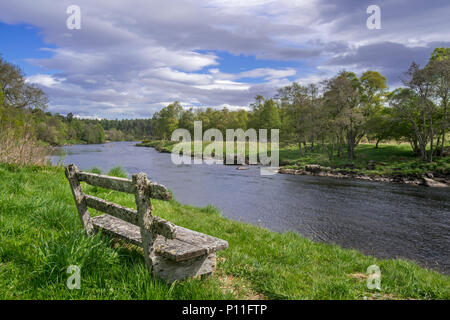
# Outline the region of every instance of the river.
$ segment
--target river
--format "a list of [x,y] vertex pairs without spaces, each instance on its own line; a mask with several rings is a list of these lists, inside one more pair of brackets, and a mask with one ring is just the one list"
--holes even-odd
[[[312,240],[338,244],[343,247],[357,249],[361,252],[381,258],[399,257],[416,261],[421,265],[450,275],[450,188],[430,188],[405,185],[309,176],[297,176],[282,174],[261,177],[259,167],[250,166],[248,170],[237,170],[236,166],[214,165],[176,165],[171,162],[170,154],[160,153],[152,148],[136,147],[134,142],[116,142],[100,145],[76,145],[59,148],[65,153],[64,164],[74,163],[81,169],[89,169],[95,166],[105,171],[119,164],[130,174],[145,171],[151,180],[159,182],[171,189],[179,202],[197,206],[204,206],[211,204],[220,209],[223,215],[229,218],[262,226],[277,232],[292,230]],[[56,163],[60,157],[54,155],[51,160]]]

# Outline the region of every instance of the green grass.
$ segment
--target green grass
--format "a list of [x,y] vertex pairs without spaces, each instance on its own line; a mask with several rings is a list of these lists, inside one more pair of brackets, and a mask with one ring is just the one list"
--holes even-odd
[[[336,170],[350,171],[361,174],[393,176],[391,175],[408,175],[420,177],[422,174],[430,172],[440,175],[450,175],[450,156],[444,157],[435,157],[433,163],[428,163],[422,162],[420,158],[415,156],[410,145],[405,143],[401,144],[381,144],[376,149],[374,144],[360,144],[355,151],[355,160],[349,161],[345,155],[340,158],[336,155],[330,160],[327,153],[323,151],[317,146],[314,152],[309,149],[301,157],[297,145],[287,145],[279,148],[280,165],[296,169],[302,169],[307,165],[316,164]],[[178,142],[156,140],[138,144],[138,146],[152,147],[161,152],[171,152],[174,146]],[[375,161],[375,169],[369,169],[369,162]],[[203,150],[209,143],[203,142]],[[248,157],[248,145],[245,150]]]
[[[315,243],[292,232],[284,233],[274,233],[262,228],[226,219],[212,206],[201,208],[182,205],[175,201],[153,201],[155,213],[179,225],[225,239],[229,242],[230,248],[219,253],[217,271],[214,276],[203,279],[191,279],[170,285],[149,275],[140,249],[117,241],[101,234],[91,237],[84,236],[68,184],[60,168],[18,168],[0,165],[0,299],[228,299],[252,297],[274,299],[337,299],[388,298],[449,299],[450,277],[420,267],[412,262],[401,260],[381,260],[330,244]],[[131,195],[113,192],[100,188],[85,186],[85,192],[134,208],[134,201]],[[381,292],[367,289],[364,277],[367,267],[375,263],[382,269]],[[81,269],[81,290],[70,290],[65,286],[68,276],[66,272],[68,265],[78,265]],[[123,175],[117,167],[114,174]]]
[[[300,156],[297,147],[289,146],[280,149],[280,162],[288,167],[299,168],[309,164],[317,164],[335,169],[346,169],[358,173],[378,175],[410,175],[418,177],[424,173],[431,172],[437,174],[450,175],[450,157],[435,157],[434,163],[424,163],[419,157],[415,156],[409,144],[382,144],[376,149],[373,144],[360,144],[355,151],[355,158],[352,162],[344,158],[334,157],[331,161],[326,154],[318,151],[315,152],[307,151],[304,156]],[[375,164],[375,169],[368,169],[369,164],[372,160]]]

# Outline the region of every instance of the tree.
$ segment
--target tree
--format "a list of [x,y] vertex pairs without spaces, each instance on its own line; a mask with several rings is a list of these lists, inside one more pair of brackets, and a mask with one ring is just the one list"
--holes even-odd
[[190,108],[190,109],[182,111],[179,121],[178,127],[181,128],[188,130],[192,136],[194,133],[194,127],[195,115],[192,108]]
[[367,119],[380,107],[386,86],[386,78],[374,71],[366,71],[359,79],[353,72],[342,71],[335,77],[329,80],[325,81],[325,90],[324,97],[326,105],[336,127],[336,133],[339,147],[345,141],[347,148],[348,160],[354,160],[354,151],[367,132]]
[[420,101],[420,97],[417,96],[414,91],[409,88],[400,88],[393,91],[390,95],[390,105],[397,110],[400,118],[408,121],[414,136],[411,141],[412,143],[413,149],[418,150],[423,161],[427,161],[426,147],[429,141],[429,129],[430,123],[428,122],[427,109]]
[[[416,137],[422,160],[432,162],[433,160],[435,127],[434,120],[436,116],[436,106],[432,99],[433,95],[433,89],[432,70],[429,68],[422,68],[417,64],[413,62],[406,73],[406,77],[403,81],[405,88],[394,90],[391,96],[391,105],[399,111],[400,115],[410,123]],[[427,154],[427,147],[429,143],[431,153]]]
[[306,147],[307,142],[311,142],[311,149],[314,150],[314,142],[320,137],[324,139],[324,133],[321,129],[323,126],[321,114],[322,100],[319,96],[319,88],[314,83],[306,87],[294,82],[292,85],[279,89],[276,96],[281,102],[282,134],[282,138],[288,140],[294,140],[298,145],[300,154],[303,155],[302,143]]
[[450,94],[450,48],[436,48],[432,54],[430,60],[425,68],[427,69],[427,75],[431,83],[431,97],[436,107],[436,111],[439,115],[437,119],[437,129],[441,132],[439,133],[436,145],[437,149],[443,150],[445,145],[446,135],[449,126],[448,115],[448,110]]
[[264,101],[264,103],[258,114],[259,118],[259,124],[258,128],[265,129],[278,129],[281,127],[281,123],[278,106],[273,99],[269,99]]
[[34,108],[45,109],[47,105],[48,101],[47,97],[42,90],[34,85],[26,83],[22,70],[18,67],[7,62],[0,56],[0,90],[2,91],[3,99],[3,104],[7,107],[11,107],[20,109],[29,108]]
[[439,48],[435,48],[432,53],[430,60],[431,61],[439,61],[446,60],[450,59],[450,48],[446,48],[443,47]]
[[248,114],[246,110],[237,110],[239,111],[235,111],[228,113],[228,118],[224,121],[226,121],[226,128],[229,129],[238,129],[247,130],[248,120]]
[[159,112],[155,113],[152,119],[155,127],[155,132],[158,137],[166,141],[171,135],[174,130],[178,128],[180,117],[183,110],[179,102],[175,102],[160,110]]

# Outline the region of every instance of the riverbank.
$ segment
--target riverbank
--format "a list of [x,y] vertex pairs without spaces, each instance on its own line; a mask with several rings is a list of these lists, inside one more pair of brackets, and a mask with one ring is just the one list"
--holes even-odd
[[284,174],[301,175],[307,175],[329,177],[343,179],[354,179],[377,182],[381,182],[400,183],[418,186],[437,187],[450,187],[450,180],[448,175],[444,175],[440,177],[436,177],[430,172],[421,175],[417,174],[406,174],[398,173],[390,176],[373,174],[363,174],[351,170],[333,169],[329,167],[323,167],[319,165],[307,165],[303,167],[290,166],[292,167],[283,167],[278,170],[278,173]]
[[[225,239],[230,243],[230,248],[219,253],[217,273],[208,279],[193,279],[170,286],[149,276],[139,249],[100,235],[89,238],[84,236],[69,187],[62,169],[53,167],[27,167],[22,169],[0,165],[0,297],[4,299],[219,299],[362,299],[449,299],[450,277],[420,267],[413,262],[395,259],[383,260],[364,255],[354,250],[343,249],[335,245],[314,242],[304,238],[293,232],[277,233],[255,226],[226,219],[213,207],[198,208],[174,202],[153,201],[155,213],[179,225]],[[134,207],[134,200],[131,195],[115,193],[92,187],[85,187],[87,193],[130,207]],[[82,277],[81,290],[68,290],[66,286],[67,275],[66,270],[68,265],[80,265]],[[379,265],[382,274],[381,291],[369,290],[366,285],[367,276],[366,271],[371,264]]]
[[[433,163],[424,163],[414,155],[409,145],[405,144],[380,144],[377,149],[373,144],[360,144],[355,151],[356,159],[352,161],[335,156],[331,161],[328,156],[318,148],[314,151],[306,151],[304,155],[300,155],[297,146],[290,145],[279,148],[280,166],[279,173],[286,174],[324,176],[338,178],[356,179],[368,181],[401,183],[434,187],[450,187],[450,156],[442,157],[437,157]],[[141,143],[136,146],[155,148],[158,152],[170,153],[177,142],[155,140]],[[246,159],[248,159],[248,148],[246,148]],[[203,149],[209,144],[203,143]]]

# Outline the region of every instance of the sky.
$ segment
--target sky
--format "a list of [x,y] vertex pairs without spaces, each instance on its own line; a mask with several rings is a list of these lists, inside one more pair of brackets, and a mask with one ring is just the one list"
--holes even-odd
[[[27,82],[40,86],[49,97],[49,111],[64,114],[71,112],[80,117],[117,119],[130,118],[147,118],[171,102],[180,101],[184,108],[203,107],[238,109],[247,108],[256,95],[273,96],[277,89],[296,81],[303,84],[316,83],[333,76],[341,70],[353,71],[359,75],[366,70],[375,70],[387,77],[389,86],[400,86],[402,75],[413,61],[425,65],[435,47],[450,47],[450,1],[382,0],[309,0],[163,0],[95,0],[0,0],[0,53],[4,59],[20,66],[26,75]],[[66,22],[70,15],[66,9],[71,5],[77,5],[81,11],[80,29],[68,29]],[[368,29],[366,21],[372,15],[366,11],[369,5],[377,5],[380,9],[381,29]]]

